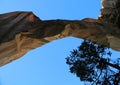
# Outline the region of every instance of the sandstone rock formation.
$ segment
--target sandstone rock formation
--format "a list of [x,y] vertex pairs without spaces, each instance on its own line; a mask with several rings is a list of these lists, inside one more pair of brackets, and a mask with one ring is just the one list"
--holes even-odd
[[[1,14],[0,17],[0,66],[2,66],[14,60],[19,58],[24,55],[24,54],[30,50],[45,44],[51,41],[55,40],[69,36],[73,36],[79,38],[90,40],[97,43],[99,45],[104,45],[118,51],[120,51],[120,30],[119,26],[113,23],[104,22],[105,19],[102,17],[99,19],[94,19],[88,18],[81,20],[73,20],[75,21],[69,20],[44,20],[46,21],[41,20],[31,12],[10,12],[12,13]],[[104,15],[102,14],[101,14],[102,16]]]
[[119,19],[120,21],[120,0],[102,0],[102,4],[101,13],[99,16],[100,21],[101,20],[104,20],[105,22],[112,23],[119,26],[120,27],[119,21],[120,23]]

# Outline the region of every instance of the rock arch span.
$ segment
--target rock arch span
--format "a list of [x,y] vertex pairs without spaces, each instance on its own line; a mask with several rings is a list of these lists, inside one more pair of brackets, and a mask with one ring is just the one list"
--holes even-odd
[[87,18],[82,20],[73,20],[75,21],[69,20],[51,20],[43,21],[41,20],[31,12],[10,12],[12,13],[1,14],[0,17],[0,66],[2,66],[14,60],[19,58],[24,55],[24,54],[30,50],[43,45],[50,42],[54,40],[60,39],[69,36],[71,36],[84,39],[90,40],[99,44],[99,45],[102,44],[108,47],[111,47],[112,49],[120,51],[120,43],[119,45],[120,39],[120,29],[112,24],[110,23],[104,23],[103,21],[96,19]]

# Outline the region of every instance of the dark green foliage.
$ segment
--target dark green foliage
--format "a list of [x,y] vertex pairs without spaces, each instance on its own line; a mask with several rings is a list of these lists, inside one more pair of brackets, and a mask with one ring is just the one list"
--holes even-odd
[[[70,67],[70,72],[76,74],[78,78],[79,77],[81,81],[84,81],[91,82],[92,85],[119,85],[120,83],[120,68],[119,63],[115,63],[113,64],[110,59],[111,53],[108,49],[109,48],[107,48],[103,46],[99,46],[96,44],[89,41],[86,41],[86,40],[77,48],[79,49],[76,49],[72,51],[71,50],[71,54],[70,56],[66,58],[66,62]],[[114,67],[114,71],[113,69]]]

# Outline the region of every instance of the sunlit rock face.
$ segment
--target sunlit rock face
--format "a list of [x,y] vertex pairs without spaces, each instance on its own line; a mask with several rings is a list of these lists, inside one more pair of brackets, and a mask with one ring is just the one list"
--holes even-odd
[[114,50],[120,51],[120,38],[118,38],[114,36],[107,36],[108,42],[111,42],[109,43],[111,48],[114,48]]
[[2,66],[12,61],[21,57],[27,52],[30,50],[43,45],[50,42],[51,41],[55,40],[69,36],[73,36],[75,37],[84,39],[89,40],[95,42],[99,45],[101,45],[101,44],[116,50],[120,51],[120,43],[119,45],[120,39],[120,29],[116,26],[110,23],[105,23],[102,21],[98,19],[94,19],[88,18],[81,20],[50,20],[42,21],[31,12],[10,12],[12,13],[1,14],[0,17],[0,66]]
[[[98,18],[98,19],[104,22],[104,23],[108,23],[111,27],[111,24],[114,25],[113,28],[114,30],[116,26],[117,27],[120,29],[120,0],[102,0],[101,2],[102,4],[101,13]],[[120,51],[120,38],[117,37],[120,35],[115,36],[109,35],[107,35],[107,37],[110,47],[114,49],[115,50]]]
[[[38,26],[41,21],[38,17],[37,17],[31,12],[10,12],[12,13],[1,14],[0,17],[0,66],[1,66],[9,62],[11,62],[11,61],[20,57],[28,51],[28,49],[21,49],[21,45],[22,47],[23,43],[20,42],[23,41],[26,39],[26,43],[24,41],[24,44],[26,44],[30,45],[32,49],[32,47],[37,46],[35,47],[39,46],[35,44],[39,44],[37,43],[34,44],[35,41],[36,43],[36,40],[27,39],[22,37],[21,34],[25,32],[26,33],[32,29]],[[31,45],[30,43],[34,43]],[[27,48],[27,47],[28,46],[24,47]],[[33,45],[35,46],[31,46]]]

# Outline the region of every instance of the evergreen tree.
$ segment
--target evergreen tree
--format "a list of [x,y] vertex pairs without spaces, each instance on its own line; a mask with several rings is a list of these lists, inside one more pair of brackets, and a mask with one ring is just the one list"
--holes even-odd
[[66,62],[70,67],[70,72],[76,74],[78,78],[79,77],[81,81],[89,82],[92,85],[120,85],[120,61],[119,57],[114,63],[110,58],[111,54],[112,54],[109,50],[109,49],[104,46],[99,46],[96,44],[92,42],[84,40],[80,46],[79,45],[78,49],[74,49],[69,56],[69,57],[66,58]]

